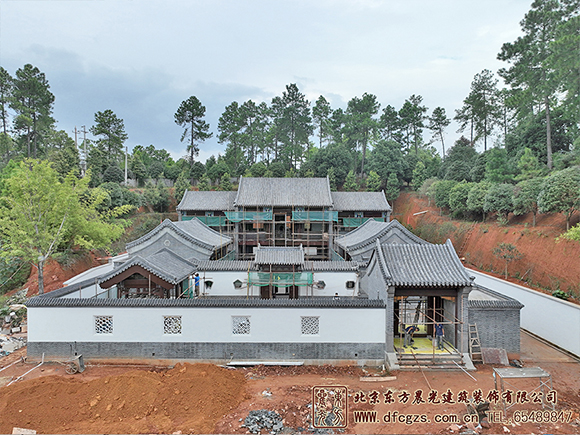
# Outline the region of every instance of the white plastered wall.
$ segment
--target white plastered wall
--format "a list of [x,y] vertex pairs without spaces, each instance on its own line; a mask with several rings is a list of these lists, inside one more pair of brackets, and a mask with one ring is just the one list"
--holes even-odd
[[[29,342],[55,341],[70,342],[223,342],[268,342],[379,343],[384,341],[385,310],[381,308],[254,308],[209,308],[205,307],[185,308],[91,307],[52,307],[48,308],[30,307],[28,316]],[[251,325],[250,335],[237,335],[232,333],[232,316],[249,316]],[[301,316],[312,316],[319,317],[319,335],[301,335]],[[165,316],[182,316],[182,333],[173,335],[164,334],[163,322]],[[113,316],[113,334],[95,334],[95,316]]]

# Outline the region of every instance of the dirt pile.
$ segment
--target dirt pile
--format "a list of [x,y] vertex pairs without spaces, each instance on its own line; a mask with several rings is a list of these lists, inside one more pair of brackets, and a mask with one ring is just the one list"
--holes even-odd
[[[565,218],[560,214],[538,215],[537,225],[532,227],[532,215],[517,216],[509,215],[508,226],[500,226],[493,217],[484,222],[476,222],[453,220],[447,216],[441,216],[440,211],[432,202],[413,193],[403,192],[394,204],[395,218],[405,225],[410,225],[419,236],[433,243],[442,243],[449,238],[467,266],[503,277],[505,262],[495,257],[492,250],[500,243],[511,243],[524,255],[521,259],[511,262],[508,267],[509,280],[518,283],[543,288],[546,293],[557,290],[573,293],[576,297],[576,301],[580,300],[580,285],[577,280],[580,275],[580,243],[566,240],[555,241],[566,229]],[[578,223],[579,214],[574,214],[572,224]]]
[[120,375],[100,378],[88,382],[59,376],[42,377],[26,382],[13,384],[0,390],[0,433],[11,433],[13,426],[34,429],[39,433],[172,433],[178,431],[185,433],[212,433],[217,422],[244,399],[245,379],[243,373],[206,364],[178,364],[173,369],[161,372],[133,370]]
[[[44,270],[44,277],[45,293],[58,289],[63,287],[63,282],[89,269],[103,264],[104,262],[97,259],[96,253],[91,252],[76,259],[68,266],[64,266],[53,259],[49,259],[45,265]],[[27,281],[21,288],[28,288],[27,297],[31,297],[38,294],[38,272],[36,268],[32,267],[30,275]]]

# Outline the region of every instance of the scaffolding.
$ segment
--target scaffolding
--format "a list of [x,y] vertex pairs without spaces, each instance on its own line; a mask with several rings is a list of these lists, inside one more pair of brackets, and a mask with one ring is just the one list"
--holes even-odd
[[[431,354],[431,363],[434,363],[443,356],[458,355],[459,353],[454,344],[448,340],[444,340],[444,351],[437,351],[434,346],[435,330],[434,324],[448,325],[454,328],[454,336],[456,343],[459,338],[457,332],[457,326],[464,323],[454,316],[446,316],[444,307],[442,303],[438,307],[438,297],[442,302],[442,297],[436,296],[396,296],[395,300],[399,302],[399,310],[394,313],[396,324],[394,335],[401,345],[404,341],[405,328],[411,325],[417,326],[418,330],[417,334],[424,335],[431,341],[430,348],[423,349],[420,353],[424,356]],[[394,347],[400,359],[404,352],[399,345]],[[429,298],[431,298],[431,304],[429,304]],[[417,352],[410,351],[413,354]]]
[[310,207],[292,206],[283,207],[256,207],[233,211],[225,211],[219,215],[192,216],[182,215],[181,220],[190,220],[195,218],[224,235],[234,239],[236,253],[235,258],[228,254],[227,259],[251,260],[255,257],[253,249],[260,244],[264,246],[277,246],[292,247],[304,245],[307,260],[334,260],[339,259],[332,250],[333,236],[346,233],[358,227],[368,220],[385,221],[384,217],[351,217],[355,212],[349,212],[347,217],[339,217],[339,212],[331,210],[325,207],[316,207],[313,211]]

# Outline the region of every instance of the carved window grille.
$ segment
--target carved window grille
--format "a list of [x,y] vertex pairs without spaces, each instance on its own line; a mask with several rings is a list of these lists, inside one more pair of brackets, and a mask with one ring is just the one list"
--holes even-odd
[[182,334],[182,316],[164,316],[164,334]]
[[113,316],[95,316],[95,334],[113,334]]
[[302,335],[319,335],[319,316],[302,316],[301,319],[301,331]]
[[235,335],[250,335],[250,316],[232,316],[232,333]]

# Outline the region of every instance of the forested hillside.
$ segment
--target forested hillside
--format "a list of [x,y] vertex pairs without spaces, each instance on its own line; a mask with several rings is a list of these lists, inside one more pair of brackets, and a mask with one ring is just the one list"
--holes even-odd
[[[58,97],[51,92],[48,77],[34,65],[26,64],[12,73],[0,66],[0,228],[2,271],[0,293],[16,286],[31,263],[42,288],[44,263],[55,255],[106,247],[119,238],[137,211],[164,212],[181,199],[186,189],[234,189],[236,177],[328,177],[333,189],[384,191],[389,201],[397,198],[403,185],[432,196],[437,206],[462,219],[481,220],[492,214],[500,224],[507,224],[509,215],[562,213],[569,230],[580,205],[580,1],[576,0],[535,0],[521,23],[522,36],[497,48],[497,58],[505,63],[499,71],[484,70],[474,75],[470,91],[452,114],[443,107],[428,108],[411,88],[405,101],[387,102],[370,90],[349,100],[344,107],[333,107],[323,95],[310,102],[296,84],[289,84],[269,101],[233,101],[225,107],[216,127],[205,122],[205,106],[196,96],[186,96],[171,116],[182,133],[183,157],[176,160],[160,144],[138,145],[127,151],[125,144],[131,132],[126,130],[122,116],[106,107],[95,113],[92,125],[76,130],[74,136],[60,129],[53,113]],[[198,160],[200,147],[215,134],[225,151],[202,162]],[[453,119],[459,125],[458,138],[453,144],[444,142]],[[580,228],[572,228],[566,237],[580,240]]]
[[[394,217],[406,225],[416,234],[433,243],[442,243],[449,238],[466,266],[490,273],[513,282],[531,287],[580,304],[580,242],[559,238],[566,224],[564,216],[555,214],[541,214],[537,216],[536,226],[531,225],[534,218],[531,213],[518,216],[510,214],[505,224],[501,224],[494,218],[485,222],[460,220],[454,219],[439,208],[427,197],[404,191],[395,202],[395,213]],[[580,216],[575,214],[573,222],[578,223]]]

